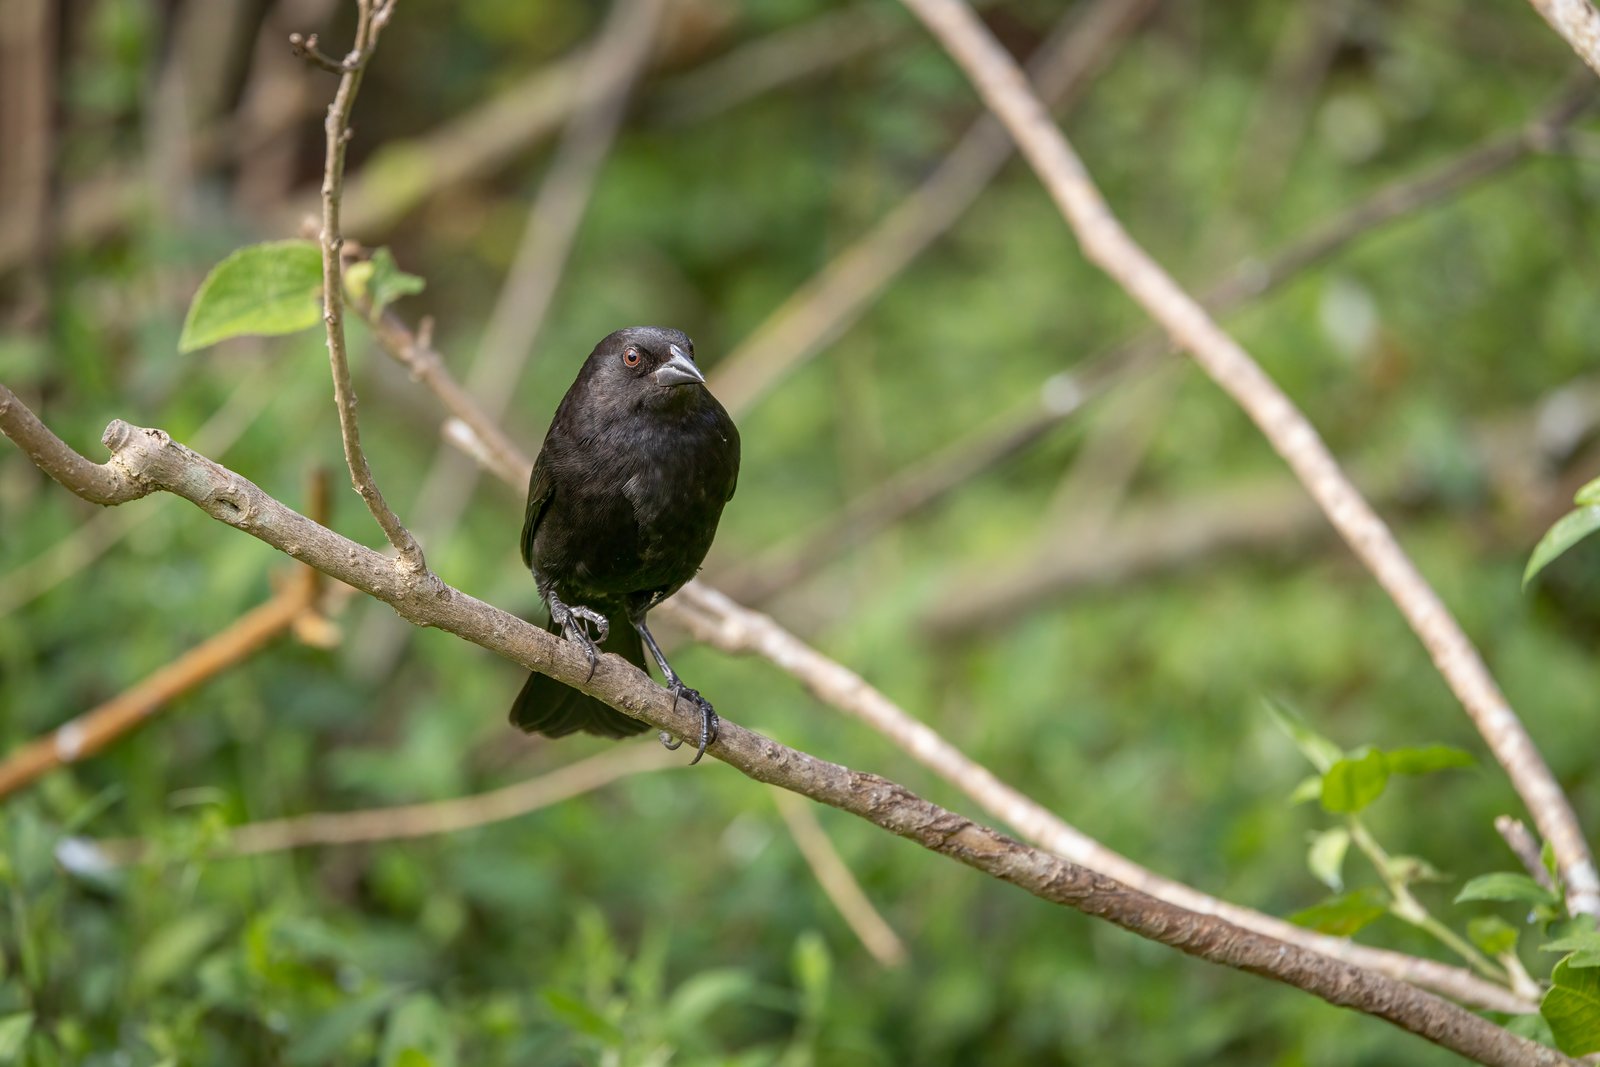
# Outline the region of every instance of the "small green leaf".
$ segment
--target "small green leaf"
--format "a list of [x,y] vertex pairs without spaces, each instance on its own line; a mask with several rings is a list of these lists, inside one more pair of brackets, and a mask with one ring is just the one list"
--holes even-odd
[[1300,781],[1288,797],[1290,805],[1296,805],[1320,798],[1322,787],[1322,775],[1310,775]]
[[1600,966],[1600,934],[1592,930],[1584,930],[1548,942],[1539,947],[1541,952],[1570,953],[1565,962],[1571,967],[1576,969]]
[[1333,827],[1314,836],[1308,852],[1308,865],[1313,875],[1320,881],[1336,892],[1343,891],[1342,866],[1350,841],[1349,831],[1343,827]]
[[1600,505],[1591,504],[1570,512],[1555,523],[1536,546],[1526,567],[1522,582],[1524,589],[1551,562],[1600,527]]
[[450,1016],[436,999],[426,994],[413,994],[401,1001],[390,1013],[386,1023],[380,1056],[380,1067],[455,1067],[458,1061]]
[[311,1067],[336,1061],[340,1053],[379,1017],[399,994],[398,989],[380,989],[374,992],[345,1001],[322,1014],[314,1023],[294,1034],[287,1048],[285,1059],[293,1067]]
[[1450,880],[1427,860],[1417,856],[1401,854],[1390,856],[1387,865],[1388,876],[1405,884],[1420,882],[1441,882]]
[[322,280],[320,247],[311,241],[295,240],[259,244],[239,249],[213,268],[201,285],[190,306],[179,342],[180,352],[190,352],[228,338],[245,335],[277,335],[295,332],[317,324],[323,315],[318,298]]
[[1518,902],[1533,905],[1550,905],[1558,902],[1558,898],[1526,875],[1510,872],[1496,872],[1472,878],[1455,897],[1455,903],[1484,900]]
[[620,1027],[578,997],[554,987],[547,987],[540,992],[546,1003],[557,1016],[575,1029],[599,1040],[610,1047],[623,1043],[624,1035]]
[[1386,751],[1385,755],[1390,773],[1395,774],[1421,775],[1448,769],[1473,766],[1477,762],[1470,752],[1451,746],[1436,744],[1416,747],[1405,747]]
[[1263,702],[1277,725],[1283,730],[1318,771],[1324,773],[1343,756],[1343,751],[1336,744],[1312,730],[1300,715],[1285,703],[1269,697]]
[[1384,790],[1389,776],[1389,770],[1385,754],[1377,749],[1365,748],[1333,764],[1324,774],[1321,801],[1324,810],[1334,814],[1359,812],[1378,798]]
[[1468,921],[1467,931],[1470,939],[1478,948],[1491,957],[1497,957],[1515,951],[1518,935],[1517,930],[1496,916],[1477,916]]
[[1540,1013],[1549,1024],[1556,1044],[1564,1052],[1572,1056],[1583,1056],[1600,1050],[1600,969],[1572,967],[1566,959],[1557,964],[1552,975],[1552,987],[1547,991],[1540,1004]]
[[1600,478],[1596,478],[1582,486],[1576,493],[1574,497],[1574,503],[1580,507],[1600,505]]
[[826,1005],[831,982],[832,960],[825,941],[815,930],[807,930],[797,938],[793,952],[792,963],[793,973],[801,993],[802,1017],[811,1020],[819,1019]]
[[1351,936],[1370,923],[1386,914],[1388,908],[1382,892],[1370,886],[1353,892],[1330,898],[1290,916],[1290,921],[1298,925],[1336,936]]
[[157,989],[191,969],[200,957],[227,928],[228,923],[225,917],[215,912],[200,911],[184,915],[156,931],[140,948],[134,960],[133,975],[136,984],[147,991]]
[[388,248],[383,246],[374,252],[370,261],[371,271],[367,286],[375,315],[388,305],[403,296],[421,293],[425,287],[424,279],[400,270]]
[[21,1054],[27,1038],[32,1029],[34,1018],[34,1012],[21,1012],[0,1017],[0,1064],[10,1064],[17,1061]]
[[722,968],[699,973],[685,980],[674,993],[665,1008],[668,1024],[676,1030],[687,1033],[699,1032],[706,1019],[725,1006],[748,994],[755,987],[754,979],[745,971],[733,968]]

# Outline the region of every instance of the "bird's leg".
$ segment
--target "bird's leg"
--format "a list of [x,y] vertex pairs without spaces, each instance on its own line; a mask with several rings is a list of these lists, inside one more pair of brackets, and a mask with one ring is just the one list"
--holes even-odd
[[591,638],[587,627],[592,624],[597,632],[599,642],[603,643],[609,635],[609,623],[604,614],[583,606],[568,605],[561,600],[552,589],[545,589],[544,594],[550,610],[552,622],[561,627],[564,637],[581,648],[587,655],[590,666],[588,679],[592,679],[597,663],[596,640]]
[[[674,706],[681,696],[699,709],[702,718],[700,734],[696,754],[690,765],[698,763],[709,744],[717,739],[719,720],[711,704],[696,690],[685,685],[672,668],[647,627],[642,614],[631,620],[667,680],[667,687],[674,697]],[[661,743],[670,750],[676,750],[683,742],[663,730],[659,736]]]

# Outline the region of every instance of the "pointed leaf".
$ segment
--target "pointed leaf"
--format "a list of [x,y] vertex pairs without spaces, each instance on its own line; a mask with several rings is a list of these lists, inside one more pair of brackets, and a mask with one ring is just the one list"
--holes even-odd
[[35,1017],[32,1011],[12,1014],[0,1017],[0,1063],[8,1064],[19,1061],[26,1040],[32,1029]]
[[1296,805],[1320,798],[1322,787],[1322,779],[1320,775],[1310,775],[1300,781],[1288,797],[1288,802],[1292,805]]
[[1570,512],[1555,523],[1536,546],[1528,562],[1522,581],[1524,589],[1546,566],[1581,540],[1600,528],[1600,505],[1589,505]]
[[1324,810],[1334,814],[1359,812],[1376,800],[1383,792],[1389,776],[1387,760],[1383,752],[1370,748],[1365,748],[1333,764],[1324,775],[1321,800]]
[[1580,507],[1600,505],[1600,478],[1596,478],[1582,486],[1575,494],[1574,503]]
[[1336,892],[1343,891],[1342,866],[1350,841],[1349,831],[1343,827],[1334,827],[1316,835],[1308,852],[1308,865],[1313,875],[1320,881]]
[[546,1003],[559,1018],[577,1030],[599,1040],[605,1045],[614,1046],[621,1044],[624,1039],[624,1034],[619,1026],[581,999],[561,989],[549,987],[540,992]]
[[1558,897],[1526,875],[1510,872],[1496,872],[1472,878],[1455,897],[1455,903],[1481,900],[1518,902],[1534,905],[1548,905],[1558,903]]
[[1548,942],[1539,947],[1541,952],[1569,953],[1566,963],[1574,969],[1600,966],[1600,933],[1591,930],[1576,932]]
[[1331,741],[1312,730],[1301,716],[1285,703],[1269,697],[1263,702],[1277,725],[1285,732],[1317,770],[1324,773],[1343,756],[1343,750]]
[[389,249],[384,247],[376,250],[370,259],[371,273],[367,285],[374,312],[381,312],[383,308],[401,297],[422,292],[426,284],[423,278],[405,272],[399,269]]
[[180,352],[190,352],[228,338],[245,335],[280,335],[305,329],[321,321],[322,313],[319,298],[322,283],[320,247],[311,241],[295,240],[264,243],[239,249],[213,268],[201,285],[188,310],[179,343]]
[[1540,1012],[1549,1024],[1557,1046],[1570,1056],[1583,1056],[1600,1050],[1600,968],[1573,968],[1566,959],[1556,965],[1552,977],[1552,986],[1541,1001]]

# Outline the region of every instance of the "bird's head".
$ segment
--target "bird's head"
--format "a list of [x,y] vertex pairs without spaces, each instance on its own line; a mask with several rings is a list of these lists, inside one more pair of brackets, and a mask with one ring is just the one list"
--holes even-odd
[[653,406],[686,399],[704,389],[705,378],[694,362],[693,342],[682,331],[661,327],[629,327],[614,332],[601,341],[590,355],[586,372],[609,393],[624,393],[633,397],[636,403]]

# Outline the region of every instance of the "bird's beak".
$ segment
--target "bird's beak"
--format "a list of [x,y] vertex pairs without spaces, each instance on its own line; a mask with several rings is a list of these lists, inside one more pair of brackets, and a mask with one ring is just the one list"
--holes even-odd
[[705,384],[705,378],[696,366],[676,344],[669,347],[671,358],[651,374],[653,378],[660,386],[673,386],[689,384]]

